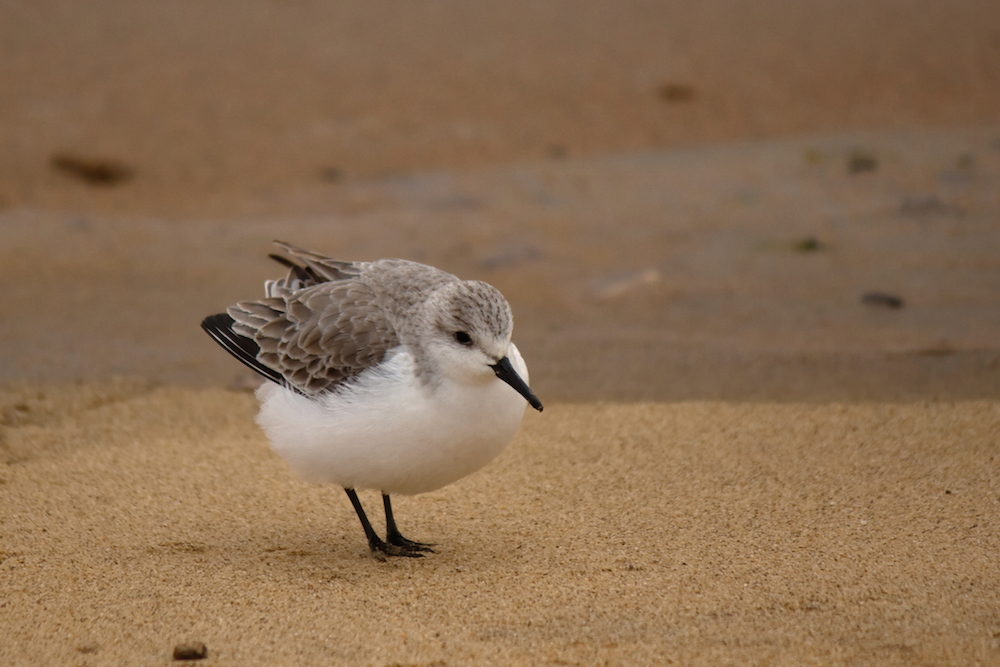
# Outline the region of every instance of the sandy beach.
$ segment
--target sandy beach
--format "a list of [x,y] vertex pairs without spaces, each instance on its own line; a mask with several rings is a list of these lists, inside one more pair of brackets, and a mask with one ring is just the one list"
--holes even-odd
[[[701,665],[1000,665],[1000,11],[994,2],[896,2],[512,3],[490,8],[446,1],[413,5],[264,0],[214,5],[107,2],[97,6],[47,0],[0,7],[0,627],[0,663],[12,665],[146,665],[171,663],[176,644],[202,641],[217,665]],[[266,258],[275,237],[349,260],[402,256],[497,285],[514,307],[516,337],[546,411],[529,414],[505,454],[483,471],[434,493],[393,500],[403,533],[438,545],[426,559],[374,560],[343,491],[302,483],[272,451],[254,422],[256,380],[198,329],[200,318],[257,294],[278,268]]]
[[1000,587],[996,443],[1000,414],[997,402],[825,405],[688,402],[668,404],[554,404],[541,415],[529,415],[518,438],[501,459],[477,475],[437,492],[396,503],[406,533],[438,544],[438,552],[425,559],[378,562],[370,556],[352,509],[339,489],[305,485],[288,472],[253,424],[254,398],[220,390],[151,389],[122,383],[51,390],[25,386],[3,394],[5,414],[27,415],[16,429],[7,427],[3,468],[3,660],[9,664],[156,664],[168,661],[174,644],[195,639],[208,645],[211,663],[231,665],[262,664],[992,664],[998,653]]

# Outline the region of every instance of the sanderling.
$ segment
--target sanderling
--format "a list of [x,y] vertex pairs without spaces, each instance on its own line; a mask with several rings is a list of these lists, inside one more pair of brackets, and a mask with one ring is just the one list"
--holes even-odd
[[[375,556],[421,556],[431,546],[403,538],[394,522],[389,494],[417,494],[438,489],[480,469],[496,457],[511,440],[520,423],[527,403],[541,412],[543,406],[529,388],[527,368],[512,339],[512,317],[508,303],[496,288],[481,281],[464,281],[439,269],[406,260],[390,259],[358,263],[338,261],[276,241],[289,258],[269,255],[290,270],[285,278],[265,282],[265,299],[241,302],[202,321],[202,328],[233,356],[271,381],[256,390],[261,406],[257,420],[276,451],[308,482],[340,484],[349,496]],[[382,491],[388,533],[385,542],[375,533],[354,490],[371,489]]]

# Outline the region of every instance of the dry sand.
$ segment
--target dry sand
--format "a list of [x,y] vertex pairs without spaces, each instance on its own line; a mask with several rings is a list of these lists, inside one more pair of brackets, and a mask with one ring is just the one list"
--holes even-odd
[[[470,665],[475,664],[1000,664],[1000,231],[1000,10],[995,0],[641,3],[560,2],[475,5],[449,0],[417,4],[265,0],[225,3],[39,0],[0,8],[0,664],[144,665],[168,663],[179,641],[204,641],[212,664]],[[487,469],[444,490],[395,503],[403,532],[438,544],[438,552],[422,560],[375,562],[342,490],[304,485],[270,451],[255,425],[251,378],[197,329],[199,318],[255,293],[275,269],[263,258],[274,236],[349,259],[402,255],[497,284],[515,307],[517,337],[547,410],[530,414],[508,451]],[[874,289],[903,297],[902,309],[864,305],[860,296]]]
[[303,485],[272,452],[253,423],[253,396],[216,390],[149,389],[121,384],[54,389],[25,386],[4,393],[5,434],[0,506],[3,528],[0,660],[7,664],[153,664],[166,662],[176,642],[205,641],[213,664],[996,664],[1000,650],[1000,497],[996,435],[1000,427],[1000,406],[995,402],[827,405],[702,403],[551,405],[542,415],[530,415],[509,452],[485,471],[443,490],[396,503],[404,532],[438,544],[438,552],[422,560],[372,560],[352,510],[339,489]]

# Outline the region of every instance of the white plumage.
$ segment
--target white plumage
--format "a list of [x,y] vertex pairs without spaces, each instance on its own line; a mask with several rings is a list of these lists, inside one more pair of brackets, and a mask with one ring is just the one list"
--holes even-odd
[[[414,371],[414,357],[400,349],[375,367],[367,370],[348,386],[315,400],[269,382],[256,391],[262,407],[256,420],[267,435],[274,449],[303,479],[316,483],[332,483],[346,488],[379,490],[385,493],[411,495],[437,490],[480,469],[497,457],[515,435],[527,405],[525,399],[491,372],[488,376],[471,378],[464,386],[452,380],[429,384],[420,383]],[[527,382],[529,373],[515,345],[511,343],[507,355],[518,374]]]

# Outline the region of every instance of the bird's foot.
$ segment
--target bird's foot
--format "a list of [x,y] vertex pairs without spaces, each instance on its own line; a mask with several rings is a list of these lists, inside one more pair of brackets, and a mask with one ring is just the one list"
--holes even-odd
[[390,532],[387,536],[387,542],[391,545],[417,552],[427,552],[434,553],[434,550],[432,549],[433,543],[424,543],[410,540],[404,537],[398,531],[394,533]]
[[369,542],[370,549],[373,556],[378,560],[383,561],[388,557],[401,557],[420,558],[425,555],[420,552],[426,550],[417,548],[388,543],[383,541],[377,537],[373,537]]

